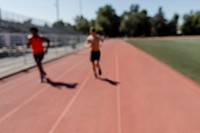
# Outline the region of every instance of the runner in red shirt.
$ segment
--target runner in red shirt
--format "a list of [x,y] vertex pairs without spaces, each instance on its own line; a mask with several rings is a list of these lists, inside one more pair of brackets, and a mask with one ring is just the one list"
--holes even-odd
[[[49,39],[48,39],[44,37],[40,37],[38,33],[38,29],[36,27],[32,27],[31,29],[30,27],[30,30],[32,34],[28,37],[28,41],[27,45],[28,49],[31,45],[34,57],[35,60],[40,73],[40,81],[43,82],[46,76],[46,72],[44,70],[42,66],[42,62],[45,52],[46,54],[50,45],[48,44],[50,43]],[[47,43],[47,47],[48,48],[44,49],[43,42],[46,42]]]

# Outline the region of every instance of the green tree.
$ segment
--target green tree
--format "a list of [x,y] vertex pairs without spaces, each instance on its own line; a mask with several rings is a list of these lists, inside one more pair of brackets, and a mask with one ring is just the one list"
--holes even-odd
[[58,20],[60,21],[55,22],[52,27],[54,28],[61,29],[66,28],[65,25],[65,24],[62,20]]
[[184,17],[184,22],[182,26],[182,30],[183,34],[188,35],[196,35],[200,34],[200,12],[196,12],[196,13],[191,12],[190,14],[185,14]]
[[146,10],[139,11],[139,6],[135,6],[131,5],[130,10],[129,12],[124,12],[121,18],[120,31],[124,34],[130,36],[149,36],[150,34],[151,25],[150,21],[150,17],[148,17],[147,12]]
[[137,4],[132,4],[130,7],[130,12],[133,13],[138,13],[139,11],[140,6]]
[[75,19],[75,27],[74,25],[75,29],[75,30],[79,31],[85,34],[87,34],[89,30],[90,24],[88,20],[82,16],[77,16]]
[[49,28],[49,26],[46,22],[44,25],[45,28]]
[[92,19],[89,23],[90,27],[95,27],[96,21],[97,20]]
[[162,12],[162,7],[160,7],[157,14],[151,19],[152,26],[151,33],[152,36],[163,36],[167,35],[167,31],[166,33],[168,27],[167,26],[167,20],[165,18],[163,10]]
[[100,8],[97,12],[97,14],[95,26],[98,32],[103,33],[101,34],[107,35],[112,37],[117,36],[119,35],[119,31],[120,19],[115,12],[115,11],[112,7],[111,5],[107,5],[105,6]]
[[184,22],[182,26],[182,30],[183,34],[188,35],[192,35],[193,30],[194,28],[192,24],[192,22],[193,14],[185,14],[184,17]]
[[75,29],[75,27],[69,23],[65,23],[65,28],[69,30],[74,31]]
[[29,20],[25,20],[23,23],[28,25],[32,25],[32,19],[27,19]]
[[193,34],[198,35],[200,34],[200,11],[198,12],[196,12],[193,17],[192,20],[192,22],[194,26],[195,30],[194,31],[195,33]]
[[172,19],[168,24],[168,35],[177,35],[177,31],[178,23],[179,15],[177,14],[175,14]]

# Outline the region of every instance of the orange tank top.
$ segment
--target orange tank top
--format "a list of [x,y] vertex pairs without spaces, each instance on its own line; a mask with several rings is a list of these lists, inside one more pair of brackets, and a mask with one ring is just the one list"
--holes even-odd
[[32,37],[29,39],[29,43],[31,44],[33,50],[33,54],[43,53],[44,51],[44,50],[41,38],[39,36],[37,37]]

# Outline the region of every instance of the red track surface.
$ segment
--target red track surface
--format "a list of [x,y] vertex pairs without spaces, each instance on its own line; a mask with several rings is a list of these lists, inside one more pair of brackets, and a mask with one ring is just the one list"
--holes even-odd
[[[200,88],[191,81],[171,69],[145,53],[129,45],[121,40],[111,40],[106,42],[102,49],[102,61],[103,75],[101,80],[94,78],[89,60],[89,50],[84,50],[70,55],[56,61],[45,64],[45,68],[48,73],[48,77],[55,82],[61,82],[69,85],[77,83],[76,88],[68,88],[62,84],[56,87],[46,83],[42,84],[37,83],[38,72],[36,68],[31,70],[27,73],[21,73],[6,79],[0,82],[0,133],[200,133]],[[119,81],[117,85],[110,81]]]

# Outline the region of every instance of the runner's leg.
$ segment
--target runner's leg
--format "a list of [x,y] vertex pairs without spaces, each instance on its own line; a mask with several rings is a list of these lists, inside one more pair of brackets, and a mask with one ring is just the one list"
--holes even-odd
[[95,62],[92,62],[92,65],[95,77],[97,78],[96,70],[96,66]]
[[102,75],[102,71],[100,66],[100,62],[98,60],[96,64],[97,66],[99,71],[99,75]]

